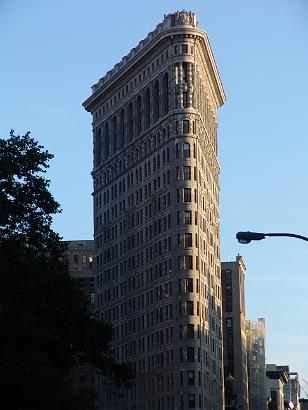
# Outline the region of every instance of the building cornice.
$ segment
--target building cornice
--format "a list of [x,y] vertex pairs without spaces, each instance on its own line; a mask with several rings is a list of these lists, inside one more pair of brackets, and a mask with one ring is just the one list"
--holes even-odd
[[92,87],[93,94],[87,99],[83,103],[84,108],[89,112],[93,112],[99,104],[99,103],[119,79],[124,78],[128,79],[135,70],[138,65],[142,65],[148,59],[148,55],[156,48],[158,49],[167,42],[173,43],[184,36],[199,39],[202,46],[203,54],[206,60],[207,65],[210,67],[211,79],[215,92],[216,102],[217,107],[222,106],[226,98],[213,54],[207,35],[204,31],[197,28],[196,18],[194,13],[180,12],[180,16],[184,16],[179,24],[172,27],[167,23],[172,17],[178,13],[168,15],[163,22],[158,25],[156,29],[152,32],[134,48],[130,52],[127,56],[123,57],[120,63],[116,64],[110,71],[95,84]]

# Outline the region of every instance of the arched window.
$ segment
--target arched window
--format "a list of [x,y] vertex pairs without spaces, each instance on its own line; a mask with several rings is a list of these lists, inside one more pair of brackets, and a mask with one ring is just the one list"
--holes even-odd
[[144,100],[145,116],[145,128],[148,128],[150,125],[150,91],[148,87],[145,92]]
[[141,97],[142,96],[138,95],[136,101],[136,135],[139,135],[141,132]]
[[159,108],[159,82],[157,79],[154,84],[153,95],[153,106],[154,122],[158,121],[160,115]]
[[127,117],[127,122],[128,128],[127,133],[128,137],[128,141],[131,141],[133,137],[133,105],[131,101],[128,106]]
[[125,116],[124,109],[122,109],[120,113],[120,117],[119,134],[119,146],[122,148],[124,146],[125,142],[125,130],[124,126],[125,120]]
[[117,117],[114,115],[112,122],[112,152],[115,153],[116,153],[118,146],[117,137],[118,139],[118,131],[117,126],[118,128],[117,121]]
[[110,139],[109,124],[110,123],[106,122],[104,128],[104,159],[107,159],[109,157],[110,149]]
[[169,109],[169,80],[168,73],[165,73],[163,79],[163,112],[164,114],[168,113]]
[[102,146],[101,141],[101,128],[97,128],[95,134],[95,166],[97,166],[100,164],[101,160],[101,150]]

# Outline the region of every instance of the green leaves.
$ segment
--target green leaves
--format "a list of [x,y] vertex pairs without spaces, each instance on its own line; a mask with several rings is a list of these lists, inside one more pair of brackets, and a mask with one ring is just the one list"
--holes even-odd
[[0,408],[9,408],[15,410],[59,410],[93,410],[94,391],[79,391],[71,385],[70,373],[73,366],[82,363],[90,363],[96,367],[98,371],[118,386],[127,385],[132,377],[129,365],[118,364],[110,357],[109,346],[112,336],[112,326],[103,322],[94,320],[90,315],[87,301],[70,276],[63,256],[66,246],[60,239],[59,235],[51,229],[52,215],[61,211],[60,207],[49,191],[49,181],[43,176],[49,166],[48,161],[53,157],[27,133],[22,136],[15,136],[12,130],[8,139],[0,139],[0,327],[2,331],[0,341]]
[[48,248],[51,239],[56,234],[51,230],[52,214],[60,213],[60,207],[49,191],[49,180],[43,176],[49,166],[48,161],[54,157],[50,154],[31,137],[29,132],[22,136],[15,136],[12,129],[9,139],[0,139],[0,239],[3,240],[15,238],[21,238],[30,245],[32,245],[40,249],[44,249]]

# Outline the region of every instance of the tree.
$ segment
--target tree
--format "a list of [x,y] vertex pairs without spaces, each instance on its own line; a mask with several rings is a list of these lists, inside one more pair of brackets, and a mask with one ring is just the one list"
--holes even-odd
[[63,257],[65,247],[58,234],[51,229],[52,214],[60,212],[60,207],[49,191],[49,181],[44,177],[49,161],[53,156],[35,141],[28,133],[22,136],[16,136],[12,130],[8,139],[0,139],[0,326],[2,335],[0,339],[0,407],[14,409],[49,410],[90,409],[92,396],[87,392],[76,392],[71,385],[70,372],[73,366],[81,362],[89,362],[95,366],[99,372],[119,386],[128,384],[132,376],[130,368],[127,364],[118,364],[110,357],[109,346],[112,335],[112,327],[108,324],[90,317],[87,302],[69,275],[66,263]]

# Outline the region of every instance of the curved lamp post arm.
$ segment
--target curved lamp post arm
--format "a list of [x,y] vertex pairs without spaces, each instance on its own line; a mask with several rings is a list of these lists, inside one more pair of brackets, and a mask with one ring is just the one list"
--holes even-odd
[[291,233],[264,233],[245,231],[247,232],[239,232],[236,234],[236,238],[239,242],[243,244],[247,244],[255,240],[261,240],[266,238],[267,237],[278,237],[276,236],[285,237],[291,237],[299,239],[306,241],[308,241],[308,237]]
[[306,241],[308,241],[308,237],[303,236],[301,235],[290,233],[266,233],[263,235],[268,236],[277,236],[292,237]]

